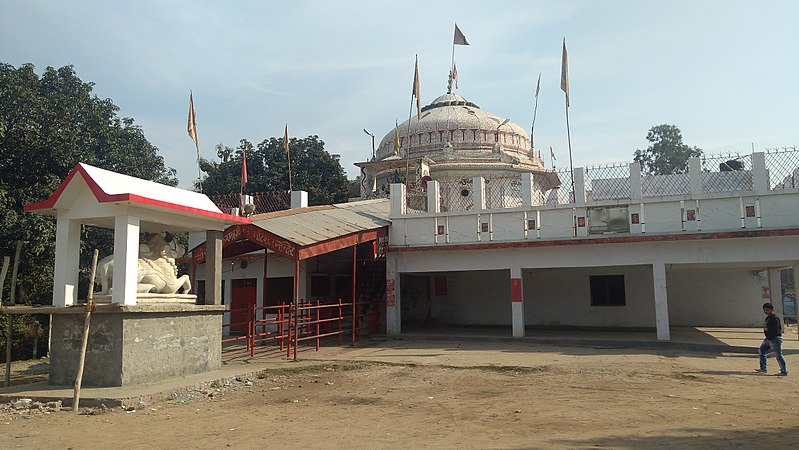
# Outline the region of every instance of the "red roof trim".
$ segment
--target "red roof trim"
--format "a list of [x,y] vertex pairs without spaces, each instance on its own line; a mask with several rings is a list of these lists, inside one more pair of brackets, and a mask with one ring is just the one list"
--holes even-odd
[[780,230],[761,230],[726,232],[659,235],[646,235],[611,237],[552,240],[530,240],[472,244],[438,245],[410,247],[386,247],[386,252],[449,251],[458,250],[475,250],[517,248],[602,244],[616,244],[669,241],[686,241],[720,239],[786,236],[799,236],[799,229],[784,229]]
[[28,212],[44,209],[52,209],[66,188],[72,180],[76,173],[80,174],[97,200],[101,203],[128,201],[168,209],[200,215],[212,218],[245,224],[252,223],[250,218],[235,216],[201,209],[154,199],[134,194],[109,194],[103,191],[97,183],[89,175],[80,163],[78,164],[50,197],[45,201],[37,203],[32,203],[25,205],[24,210]]

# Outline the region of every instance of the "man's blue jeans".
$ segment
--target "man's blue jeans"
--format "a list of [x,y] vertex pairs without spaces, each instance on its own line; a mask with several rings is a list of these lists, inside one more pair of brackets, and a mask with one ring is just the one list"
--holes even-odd
[[760,369],[764,371],[767,369],[767,364],[766,355],[772,349],[775,353],[775,357],[780,367],[781,373],[787,374],[786,363],[781,350],[782,342],[782,337],[780,336],[771,339],[771,346],[766,344],[766,338],[762,343],[758,351],[760,362]]

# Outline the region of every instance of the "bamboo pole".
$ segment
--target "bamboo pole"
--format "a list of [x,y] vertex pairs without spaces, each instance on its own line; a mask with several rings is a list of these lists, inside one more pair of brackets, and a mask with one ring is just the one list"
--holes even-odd
[[80,392],[85,362],[91,317],[91,313],[95,310],[95,305],[93,299],[94,284],[99,251],[96,248],[94,251],[92,265],[88,295],[85,311],[85,318],[83,330],[81,350],[77,373],[74,387],[73,406],[73,411],[77,413],[79,408]]
[[5,385],[6,387],[10,386],[11,364],[12,338],[13,315],[7,313],[7,331],[6,354],[5,379]]
[[12,272],[12,275],[10,291],[10,304],[13,305],[16,303],[16,286],[18,270],[19,263],[22,245],[24,243],[20,240],[19,240],[16,247],[15,256]]
[[0,269],[0,304],[2,304],[2,294],[6,277],[10,263],[10,256],[4,256],[3,259],[2,269]]

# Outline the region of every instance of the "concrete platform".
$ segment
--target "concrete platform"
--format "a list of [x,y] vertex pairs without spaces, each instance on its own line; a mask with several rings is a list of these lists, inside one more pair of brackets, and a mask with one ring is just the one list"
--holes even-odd
[[[654,332],[640,331],[573,330],[529,330],[526,338],[510,338],[510,327],[463,327],[443,328],[409,329],[400,337],[374,336],[355,347],[324,344],[318,352],[308,348],[301,349],[298,362],[285,358],[285,352],[260,349],[254,358],[250,358],[243,349],[227,348],[223,357],[227,362],[218,370],[171,379],[160,382],[118,387],[83,387],[81,398],[81,406],[107,406],[134,405],[141,401],[148,403],[168,399],[174,394],[192,391],[213,382],[224,382],[240,377],[255,378],[263,370],[290,369],[346,361],[384,361],[425,364],[432,363],[419,349],[446,348],[448,353],[478,347],[485,351],[501,351],[507,355],[508,351],[520,355],[532,351],[531,346],[544,345],[564,348],[573,347],[608,347],[620,352],[629,347],[631,352],[648,352],[673,349],[717,355],[732,353],[754,356],[762,338],[762,330],[754,328],[672,328],[672,341],[658,341]],[[72,386],[52,386],[43,382],[0,388],[0,404],[24,397],[43,402],[61,400],[65,406],[71,405],[73,393]],[[786,331],[783,348],[786,355],[799,355],[799,342],[794,326]],[[522,359],[512,364],[525,364]]]

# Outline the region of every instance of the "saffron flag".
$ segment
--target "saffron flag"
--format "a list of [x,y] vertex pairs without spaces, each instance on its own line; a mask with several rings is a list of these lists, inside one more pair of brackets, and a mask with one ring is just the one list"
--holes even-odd
[[286,153],[289,153],[289,138],[287,128],[287,124],[285,125],[284,134],[284,149]]
[[398,156],[399,155],[401,146],[400,141],[398,125],[397,121],[395,119],[395,127],[394,146],[395,152]]
[[199,151],[198,137],[196,127],[196,116],[194,107],[193,102],[193,94],[190,90],[190,104],[188,116],[188,125],[187,129],[189,137],[194,141],[197,151]]
[[412,96],[416,98],[417,112],[418,117],[421,113],[420,98],[420,85],[418,67],[418,55],[416,58],[414,76],[413,85]]
[[458,81],[458,75],[456,65],[457,64],[453,63],[452,76],[455,83],[456,90],[457,89],[459,88]]
[[561,85],[561,89],[565,92],[566,100],[566,106],[569,107],[570,106],[569,95],[569,86],[568,67],[567,50],[566,48],[565,37],[563,41],[562,60],[562,68]]
[[241,180],[241,184],[242,186],[246,185],[248,181],[247,170],[246,151],[242,151],[242,167]]
[[464,35],[458,27],[456,23],[455,25],[454,38],[453,44],[456,45],[469,45]]
[[535,93],[535,97],[538,98],[540,91],[540,87],[541,73],[539,73],[539,75],[538,79]]

